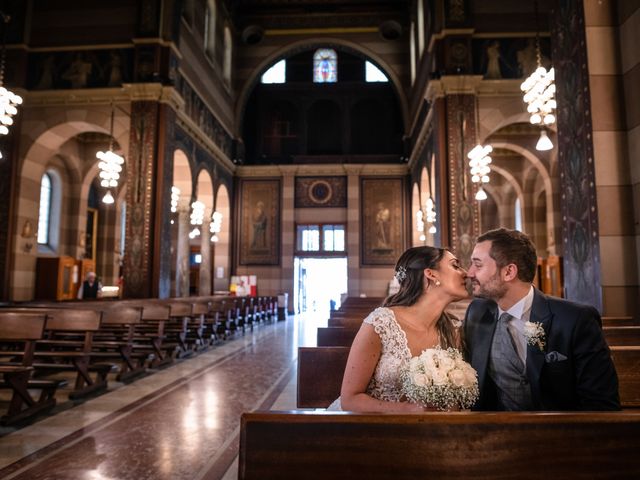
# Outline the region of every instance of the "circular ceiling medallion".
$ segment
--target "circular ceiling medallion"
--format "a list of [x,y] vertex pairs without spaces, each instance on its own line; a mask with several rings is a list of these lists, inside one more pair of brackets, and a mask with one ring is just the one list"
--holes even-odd
[[332,187],[327,181],[323,180],[317,180],[310,184],[308,191],[310,200],[314,203],[319,204],[325,204],[331,200],[333,193]]

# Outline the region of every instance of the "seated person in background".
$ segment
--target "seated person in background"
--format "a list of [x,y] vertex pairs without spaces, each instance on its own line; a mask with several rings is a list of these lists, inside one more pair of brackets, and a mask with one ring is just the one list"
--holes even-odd
[[389,412],[408,413],[425,411],[424,407],[407,401],[402,391],[400,375],[402,367],[413,357],[419,355],[426,349],[439,346],[445,349],[451,347],[461,350],[460,323],[443,312],[451,302],[468,298],[468,293],[465,287],[466,273],[452,253],[444,249],[426,246],[410,248],[403,253],[396,264],[396,277],[400,285],[399,292],[385,299],[383,307],[378,308],[367,316],[355,338],[350,351],[343,380],[340,397],[328,409],[364,412]]
[[101,296],[102,285],[97,281],[96,272],[88,272],[85,280],[80,287],[78,291],[77,298],[80,299],[93,299],[100,298]]

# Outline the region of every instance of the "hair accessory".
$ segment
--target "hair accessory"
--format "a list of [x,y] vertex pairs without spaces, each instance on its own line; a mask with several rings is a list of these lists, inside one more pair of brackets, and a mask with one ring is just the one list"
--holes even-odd
[[406,268],[403,266],[401,266],[396,269],[395,273],[395,277],[399,283],[402,283],[403,281],[406,277]]

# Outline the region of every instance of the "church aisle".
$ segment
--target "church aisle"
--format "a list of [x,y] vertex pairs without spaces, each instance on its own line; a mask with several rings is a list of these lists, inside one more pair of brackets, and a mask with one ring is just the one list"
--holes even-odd
[[315,345],[315,330],[323,321],[312,317],[297,316],[285,321],[261,326],[192,359],[187,360],[20,430],[0,438],[0,479],[180,479],[221,478],[237,456],[240,414],[245,411],[270,408],[286,388],[290,389],[295,377],[298,345]]

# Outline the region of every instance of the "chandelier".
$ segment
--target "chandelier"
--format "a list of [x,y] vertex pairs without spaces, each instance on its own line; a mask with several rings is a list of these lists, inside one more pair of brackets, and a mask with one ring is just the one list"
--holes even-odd
[[524,93],[523,100],[527,105],[527,110],[530,115],[530,123],[534,125],[539,125],[542,127],[540,137],[536,145],[536,149],[540,151],[550,150],[553,146],[544,127],[549,126],[555,123],[556,118],[554,113],[557,107],[555,97],[556,87],[554,82],[555,78],[555,72],[553,67],[548,71],[542,66],[539,36],[538,21],[538,4],[535,0],[536,35],[535,39],[536,59],[537,66],[536,70],[527,77],[521,85],[521,91]]
[[9,127],[14,124],[12,117],[18,113],[17,107],[22,104],[23,100],[19,95],[15,94],[3,86],[5,64],[6,36],[7,26],[11,18],[10,16],[0,12],[1,15],[4,22],[4,27],[2,49],[0,56],[0,135],[7,135],[9,132]]
[[193,230],[189,234],[189,238],[193,239],[201,235],[200,228],[202,224],[204,219],[204,213],[205,207],[204,203],[199,201],[194,201],[191,206],[192,209],[190,217],[190,223],[194,226]]
[[476,145],[468,154],[470,170],[473,184],[479,184],[479,188],[475,196],[475,199],[481,201],[486,199],[487,195],[483,188],[484,183],[489,183],[490,179],[489,177],[490,169],[489,164],[493,161],[489,155],[493,149],[491,145],[484,146],[480,145]]
[[124,161],[123,157],[113,152],[113,135],[114,113],[114,109],[112,104],[110,128],[110,137],[109,150],[104,152],[99,150],[96,154],[96,157],[101,160],[98,165],[100,170],[101,186],[108,189],[102,200],[106,204],[110,204],[114,203],[114,198],[111,193],[111,189],[116,189]]
[[435,206],[434,202],[431,196],[429,196],[426,201],[426,221],[430,226],[428,232],[434,235],[437,231],[435,226],[436,218],[436,214],[434,206]]
[[212,215],[212,221],[210,224],[211,242],[218,242],[219,240],[218,234],[221,232],[222,220],[223,216],[219,211],[214,211]]

